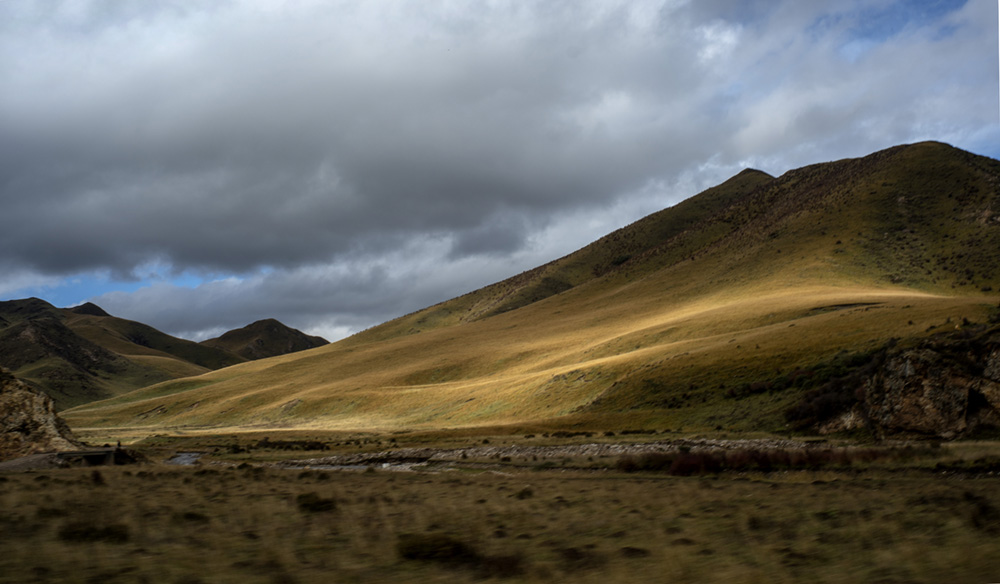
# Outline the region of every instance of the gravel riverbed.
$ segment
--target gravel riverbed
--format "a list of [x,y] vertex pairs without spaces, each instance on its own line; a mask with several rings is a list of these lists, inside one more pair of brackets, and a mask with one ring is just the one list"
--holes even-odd
[[281,461],[272,464],[280,468],[316,468],[325,467],[354,469],[372,465],[404,465],[409,468],[416,464],[451,463],[461,464],[467,461],[481,461],[485,459],[530,459],[534,461],[559,460],[566,458],[602,458],[653,453],[672,453],[686,450],[693,452],[755,449],[760,450],[792,450],[808,448],[830,448],[827,444],[809,445],[798,441],[782,439],[676,439],[642,443],[597,443],[554,445],[486,445],[447,449],[421,448],[402,448],[382,451],[336,455],[316,458]]

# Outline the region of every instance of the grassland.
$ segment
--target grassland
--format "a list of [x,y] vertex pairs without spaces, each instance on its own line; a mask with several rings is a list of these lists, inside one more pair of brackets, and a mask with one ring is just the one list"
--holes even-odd
[[596,300],[591,307],[565,319],[541,318],[564,311],[562,295],[516,311],[460,326],[461,334],[448,327],[375,343],[349,340],[295,356],[239,365],[187,380],[165,383],[64,413],[74,428],[115,427],[164,431],[169,428],[278,427],[391,430],[405,428],[469,427],[541,422],[561,418],[569,426],[594,415],[608,416],[630,426],[775,431],[785,428],[781,413],[798,396],[793,392],[753,397],[754,418],[745,416],[747,404],[727,401],[726,390],[828,360],[843,352],[867,352],[894,338],[918,338],[966,320],[984,322],[993,306],[981,297],[947,297],[893,290],[816,288],[762,291],[741,297],[718,297],[667,307]]
[[[79,437],[93,444],[123,442],[157,462],[137,466],[0,474],[0,582],[469,582],[490,579],[518,582],[987,582],[1000,580],[1000,453],[995,442],[924,443],[902,455],[877,446],[806,440],[828,454],[735,451],[726,455],[642,450],[665,440],[738,440],[798,436],[784,414],[815,384],[891,344],[906,348],[943,332],[964,334],[1000,320],[1000,164],[933,142],[795,170],[776,178],[752,170],[537,269],[378,326],[331,345],[176,379],[62,412]],[[337,455],[353,462],[402,451],[450,451],[448,463],[417,472],[287,469],[287,459]],[[100,315],[82,314],[74,322],[90,337],[127,349],[140,329],[96,327]],[[138,344],[128,356],[170,375],[201,372],[194,367],[170,362],[167,349]],[[184,449],[207,453],[199,467],[176,467],[159,462]],[[627,444],[640,454],[592,454]]]
[[878,350],[894,339],[905,345],[935,333],[990,319],[1000,299],[1000,213],[1000,164],[935,142],[885,150],[864,158],[813,165],[775,177],[749,170],[714,188],[621,229],[572,254],[499,283],[394,320],[323,348],[209,372],[191,380],[169,381],[108,400],[87,404],[63,413],[74,429],[120,428],[123,432],[279,428],[392,431],[536,424],[603,430],[609,425],[742,432],[786,432],[783,412],[804,394],[800,386],[730,398],[741,387],[825,368],[833,361]]
[[[219,451],[217,462],[178,468],[157,463],[128,467],[66,469],[0,475],[0,582],[116,582],[223,583],[561,581],[586,582],[989,582],[1000,578],[1000,500],[997,487],[1000,460],[995,444],[950,443],[903,460],[849,461],[823,468],[708,473],[700,476],[674,476],[666,472],[622,473],[619,458],[567,458],[551,465],[526,460],[494,460],[487,466],[440,472],[286,470],[238,461],[242,455]],[[150,448],[207,447],[221,439],[150,439]],[[337,452],[379,447],[375,438],[343,435]],[[518,444],[546,439],[494,434],[475,443]],[[419,444],[427,437],[398,435],[400,444]]]

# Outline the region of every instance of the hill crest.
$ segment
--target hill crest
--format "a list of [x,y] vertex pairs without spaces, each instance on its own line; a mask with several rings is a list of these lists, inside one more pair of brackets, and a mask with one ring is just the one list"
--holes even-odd
[[219,337],[202,341],[202,345],[222,349],[240,356],[248,360],[254,360],[282,355],[318,347],[328,344],[327,340],[321,337],[307,335],[272,318],[257,321],[239,329],[228,331]]
[[[223,347],[197,343],[171,336],[145,324],[112,316],[97,305],[89,302],[75,307],[62,309],[38,298],[0,301],[0,366],[7,367],[23,382],[53,398],[59,409],[110,397],[159,382],[201,374],[259,357],[244,357]],[[255,338],[274,352],[278,344],[287,352],[318,346],[320,339],[306,336],[273,321],[264,321]]]
[[[323,348],[221,370],[184,382],[167,383],[67,413],[78,425],[159,426],[198,424],[238,427],[260,424],[333,428],[434,428],[499,424],[627,424],[647,427],[787,431],[784,414],[816,380],[894,339],[913,344],[954,323],[984,321],[995,307],[1000,277],[1000,163],[936,142],[890,148],[868,156],[812,165],[774,177],[752,170],[612,233],[567,256],[479,290],[393,320]],[[799,381],[772,383],[782,376]]]

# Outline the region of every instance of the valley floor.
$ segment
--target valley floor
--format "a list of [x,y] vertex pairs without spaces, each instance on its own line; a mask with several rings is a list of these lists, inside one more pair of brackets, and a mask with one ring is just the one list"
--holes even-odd
[[[766,470],[750,466],[712,471],[658,467],[653,437],[625,455],[586,450],[586,437],[568,441],[572,449],[548,458],[538,454],[560,447],[554,443],[516,452],[496,436],[464,449],[450,449],[451,470],[392,472],[376,464],[359,464],[360,472],[285,467],[311,463],[256,462],[249,456],[289,460],[295,453],[262,448],[250,453],[222,449],[192,466],[149,464],[0,474],[0,582],[167,582],[171,583],[444,582],[506,581],[513,582],[984,582],[1000,580],[1000,444],[958,443],[881,451],[909,454],[874,456],[875,448],[810,444],[802,448],[853,455]],[[373,455],[389,450],[345,442],[335,455],[348,457],[351,448]],[[671,450],[673,459],[700,451],[691,444]],[[784,443],[762,443],[759,452],[776,452]]]

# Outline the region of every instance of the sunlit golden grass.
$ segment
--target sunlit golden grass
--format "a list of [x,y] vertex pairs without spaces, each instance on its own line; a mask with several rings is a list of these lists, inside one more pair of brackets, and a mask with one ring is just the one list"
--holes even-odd
[[[520,310],[487,319],[371,343],[355,338],[311,351],[231,367],[197,377],[152,386],[127,395],[67,411],[64,416],[74,427],[286,427],[381,430],[511,424],[576,416],[632,412],[637,423],[670,424],[690,428],[781,429],[780,411],[794,395],[765,396],[753,420],[742,419],[742,405],[724,401],[726,387],[776,376],[784,371],[820,362],[839,353],[873,350],[893,338],[916,338],[969,319],[982,320],[991,307],[983,297],[946,297],[905,290],[811,286],[736,290],[660,306],[648,292],[556,296]],[[697,391],[698,403],[664,407],[672,398]]]
[[987,582],[997,579],[1000,515],[995,478],[968,477],[947,481],[925,471],[797,471],[759,475],[681,478],[659,474],[627,475],[611,472],[497,470],[482,472],[340,472],[143,465],[0,475],[0,582],[300,582],[472,582],[481,580],[520,582],[914,582]]
[[155,355],[125,355],[131,360],[142,365],[162,371],[165,374],[174,378],[195,376],[210,371],[206,368],[174,358]]

